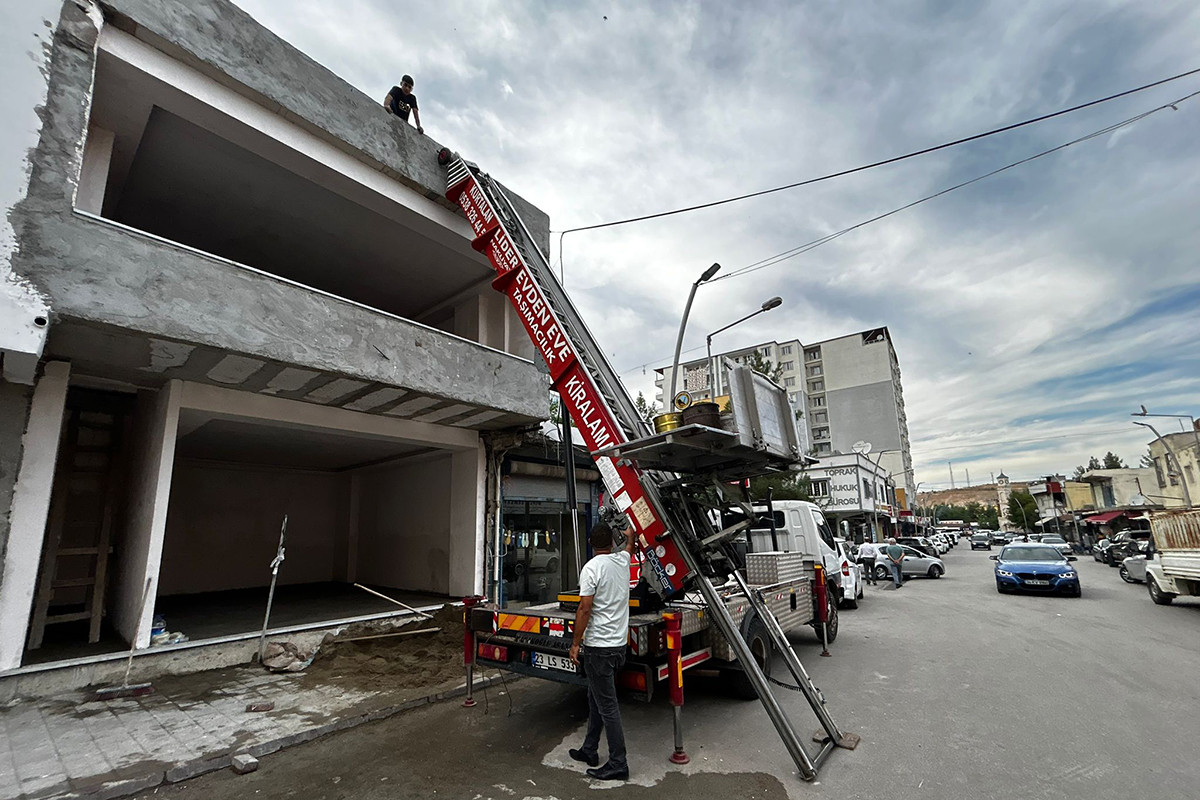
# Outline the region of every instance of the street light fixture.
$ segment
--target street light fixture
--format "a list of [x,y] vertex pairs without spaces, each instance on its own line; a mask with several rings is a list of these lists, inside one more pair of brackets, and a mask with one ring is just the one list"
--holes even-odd
[[692,303],[698,286],[712,278],[720,268],[720,264],[715,262],[692,284],[682,317],[675,350],[673,363],[670,396],[667,402],[673,403],[677,388],[679,363],[683,338]]
[[[1161,439],[1168,454],[1174,460],[1183,491],[1184,502],[1189,509],[1193,507],[1189,490],[1188,485],[1187,477],[1183,470],[1180,460],[1168,441],[1149,423],[1134,421],[1134,424],[1151,430],[1157,439]],[[1142,416],[1142,414],[1133,414],[1137,416]]]
[[780,306],[783,301],[781,297],[775,296],[762,303],[759,309],[707,335],[706,340],[707,356],[710,373],[712,377],[712,398],[716,397],[718,393],[718,376],[711,350],[711,344],[714,336],[760,314]]

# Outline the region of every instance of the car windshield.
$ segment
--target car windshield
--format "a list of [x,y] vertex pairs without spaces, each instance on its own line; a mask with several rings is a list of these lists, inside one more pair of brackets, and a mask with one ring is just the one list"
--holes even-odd
[[1061,544],[1066,542],[1063,538],[1056,536],[1044,536],[1040,541],[1047,544]]
[[974,540],[979,541],[986,540],[990,537],[985,534],[977,534],[970,537]]
[[1011,546],[1005,548],[1001,554],[1001,560],[1008,561],[1062,561],[1062,556],[1056,549],[1049,547]]

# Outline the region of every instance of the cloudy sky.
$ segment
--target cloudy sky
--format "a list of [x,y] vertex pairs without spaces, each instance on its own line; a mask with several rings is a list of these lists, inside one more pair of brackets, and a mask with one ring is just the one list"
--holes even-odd
[[[550,214],[553,231],[658,212],[787,184],[952,140],[1105,96],[1200,67],[1200,4],[1193,2],[830,2],[554,3],[352,0],[236,0],[255,18],[371,96],[382,97],[403,72],[414,76],[426,133],[482,165]],[[697,295],[685,347],[702,353],[704,336],[779,294],[786,304],[718,339],[724,350],[769,339],[814,341],[886,324],[891,330],[901,364],[917,479],[934,488],[966,479],[979,482],[1002,470],[1017,480],[1066,470],[1109,449],[1135,463],[1149,438],[1129,418],[1140,403],[1160,413],[1200,413],[1200,103],[1198,98],[873,224],[767,269],[706,285]],[[667,219],[566,235],[562,256],[566,285],[631,389],[653,395],[653,367],[668,362],[688,284],[714,260],[728,273],[951,186],[1200,91],[1198,75],[1034,126],[844,178]]]

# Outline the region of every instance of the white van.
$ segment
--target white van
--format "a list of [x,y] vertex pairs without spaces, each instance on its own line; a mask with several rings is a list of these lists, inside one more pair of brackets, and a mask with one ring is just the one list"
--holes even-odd
[[[834,531],[818,506],[810,502],[794,500],[781,500],[772,502],[774,527],[775,531],[772,538],[772,519],[768,517],[766,505],[754,505],[757,516],[747,536],[747,551],[756,553],[775,551],[803,553],[824,565],[828,581],[840,604],[847,598],[856,598],[858,587],[852,586],[853,576],[844,576],[841,566],[842,558],[838,553]],[[736,512],[727,515],[723,523],[728,526],[742,516]]]

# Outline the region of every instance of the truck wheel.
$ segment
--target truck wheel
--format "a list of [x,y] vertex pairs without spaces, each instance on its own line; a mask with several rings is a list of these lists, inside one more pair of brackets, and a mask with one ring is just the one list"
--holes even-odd
[[1164,591],[1159,587],[1154,577],[1148,574],[1146,581],[1150,597],[1155,604],[1162,605],[1169,605],[1175,597],[1175,595]]
[[[751,623],[745,635],[745,640],[757,663],[765,676],[770,676],[773,652],[773,647],[764,623],[756,617]],[[725,675],[732,693],[740,699],[752,700],[758,697],[756,689],[744,670],[738,667],[725,670]]]

